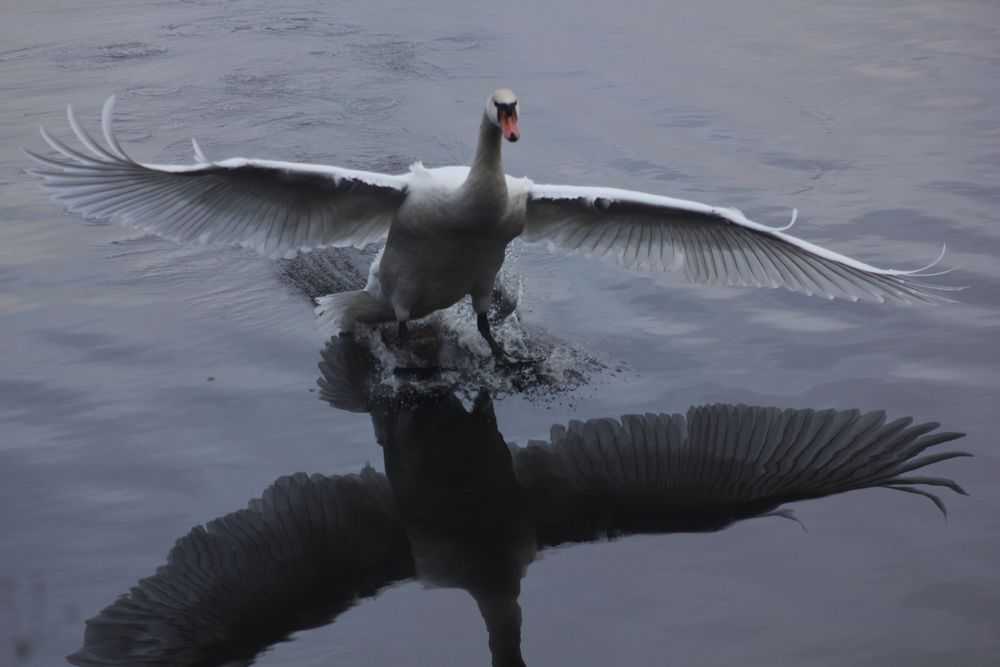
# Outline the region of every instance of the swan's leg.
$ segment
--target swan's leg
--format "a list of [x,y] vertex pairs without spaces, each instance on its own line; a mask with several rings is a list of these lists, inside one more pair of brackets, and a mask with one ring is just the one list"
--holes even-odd
[[492,288],[492,283],[488,289],[480,291],[477,295],[473,293],[473,308],[477,315],[477,326],[478,330],[488,344],[498,366],[517,368],[537,363],[542,359],[521,359],[509,356],[493,336],[487,314],[491,304]]
[[502,348],[492,335],[489,322],[487,317],[487,313],[484,312],[477,315],[477,327],[480,333],[486,341],[490,348],[493,355],[498,359],[503,360],[508,359]]
[[398,328],[397,347],[402,352],[403,364],[398,366],[393,371],[398,375],[418,375],[425,374],[429,371],[438,371],[436,366],[423,367],[416,363],[413,351],[410,344],[410,335],[407,320],[400,319],[397,324]]
[[400,348],[409,349],[410,339],[407,321],[401,319],[398,323],[398,341]]
[[494,357],[499,361],[506,361],[507,357],[502,348],[493,336],[491,330],[487,315],[490,308],[494,279],[478,284],[470,293],[473,309],[477,316],[477,329],[489,346]]
[[394,315],[397,322],[398,332],[398,345],[409,352],[410,335],[409,337],[408,321],[410,318],[410,309],[394,302],[393,307]]
[[402,352],[406,361],[406,367],[414,367],[414,354],[410,344],[410,334],[408,326],[408,321],[410,317],[410,310],[397,306],[394,309],[397,322],[398,332],[397,345]]

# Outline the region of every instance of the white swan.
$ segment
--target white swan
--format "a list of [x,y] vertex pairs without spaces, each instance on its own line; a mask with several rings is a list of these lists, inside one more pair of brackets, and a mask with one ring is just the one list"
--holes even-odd
[[923,283],[928,267],[915,271],[883,270],[825,249],[747,219],[740,210],[613,188],[543,185],[505,175],[501,162],[501,136],[513,142],[519,138],[517,97],[511,90],[501,89],[490,94],[482,119],[477,150],[472,166],[427,169],[418,163],[407,174],[390,175],[322,165],[235,158],[212,163],[194,143],[196,165],[139,164],[126,154],[112,132],[113,95],[105,103],[101,120],[107,147],[90,138],[69,107],[69,124],[90,155],[74,150],[41,129],[44,140],[61,155],[51,158],[24,151],[44,166],[33,170],[72,212],[134,226],[176,241],[249,247],[268,257],[286,257],[321,246],[362,246],[388,236],[383,253],[374,261],[366,289],[319,298],[317,311],[324,326],[335,333],[357,322],[398,321],[401,341],[407,341],[407,322],[447,307],[470,294],[481,332],[495,355],[503,356],[486,319],[492,287],[510,241],[517,237],[598,258],[611,257],[626,268],[678,272],[699,283],[776,287],[833,298],[932,302],[945,299],[939,292],[957,289]]

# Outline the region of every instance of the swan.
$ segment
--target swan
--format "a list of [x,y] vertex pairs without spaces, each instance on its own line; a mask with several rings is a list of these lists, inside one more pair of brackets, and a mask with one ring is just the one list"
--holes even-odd
[[102,126],[106,146],[92,139],[69,106],[67,114],[70,127],[89,154],[67,146],[41,127],[42,138],[58,153],[54,158],[24,151],[42,166],[32,170],[68,209],[88,217],[130,225],[176,241],[248,247],[270,258],[290,257],[323,246],[363,246],[385,238],[385,246],[372,264],[366,288],[317,298],[316,310],[322,328],[333,334],[358,324],[397,321],[402,345],[408,342],[407,323],[448,307],[470,295],[479,331],[497,359],[505,357],[486,320],[491,291],[508,245],[514,238],[592,257],[611,259],[629,269],[678,272],[696,282],[745,286],[779,287],[828,298],[933,302],[947,300],[941,292],[958,289],[922,282],[944,254],[925,268],[912,271],[880,269],[786,234],[787,227],[773,228],[749,220],[741,211],[647,193],[604,187],[546,185],[506,175],[501,162],[502,138],[514,143],[520,139],[518,98],[512,90],[500,88],[489,95],[481,120],[473,165],[427,168],[416,162],[406,174],[392,175],[324,165],[241,158],[210,161],[194,140],[195,165],[145,164],[128,157],[112,129],[114,95],[103,105]]

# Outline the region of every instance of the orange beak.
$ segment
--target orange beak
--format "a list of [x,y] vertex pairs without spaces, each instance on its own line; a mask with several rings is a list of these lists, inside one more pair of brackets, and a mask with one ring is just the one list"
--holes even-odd
[[517,125],[516,114],[501,111],[498,115],[499,122],[504,138],[511,142],[516,142],[520,137],[520,133]]

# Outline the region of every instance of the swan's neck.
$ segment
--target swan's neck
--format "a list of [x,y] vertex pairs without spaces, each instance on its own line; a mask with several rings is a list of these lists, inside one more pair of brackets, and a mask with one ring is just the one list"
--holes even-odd
[[501,194],[506,198],[506,182],[501,159],[501,133],[499,128],[493,124],[484,112],[480,127],[478,143],[474,160],[465,184],[466,187],[474,192]]

